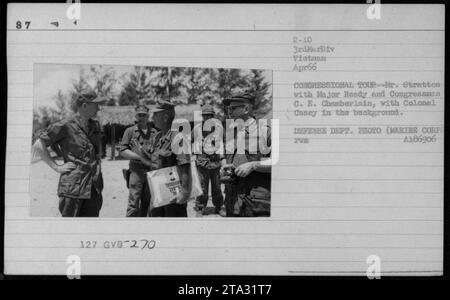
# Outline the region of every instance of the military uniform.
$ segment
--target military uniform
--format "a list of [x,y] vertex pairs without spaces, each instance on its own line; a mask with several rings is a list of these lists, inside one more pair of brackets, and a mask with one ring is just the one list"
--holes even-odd
[[69,172],[61,174],[58,185],[59,207],[59,211],[63,217],[98,217],[103,201],[102,197],[103,181],[101,170],[100,157],[101,130],[98,121],[89,119],[88,130],[84,129],[79,116],[74,116],[52,125],[40,135],[40,139],[45,147],[50,147],[55,146],[59,147],[65,163],[70,162],[75,164],[76,168]]
[[197,167],[202,186],[203,194],[197,198],[197,202],[199,206],[203,207],[207,206],[209,191],[209,184],[211,181],[211,188],[212,200],[213,204],[217,211],[222,207],[223,203],[223,197],[220,184],[220,172],[221,163],[220,165],[221,157],[217,154],[210,155],[206,154],[199,154],[196,159]]
[[[154,143],[149,150],[150,159],[152,163],[151,169],[155,170],[172,166],[190,164],[190,154],[175,154],[172,150],[172,142],[179,132],[176,130],[170,130],[165,133],[160,132],[155,136]],[[175,203],[155,208],[152,208],[149,214],[152,217],[187,217],[187,204],[180,204]],[[157,107],[151,110],[152,112],[156,112],[169,109],[174,109],[174,105],[169,102],[162,101],[158,103]]]
[[[221,161],[224,157],[224,155],[216,153],[210,154],[214,150],[208,151],[199,145],[195,144],[198,148],[196,159],[197,168],[203,192],[201,196],[197,197],[196,202],[197,209],[205,209],[207,206],[209,194],[209,185],[211,181],[211,187],[212,201],[215,208],[215,212],[218,213],[223,205],[223,197],[221,189],[220,176]],[[207,104],[202,107],[202,115],[207,115],[214,116],[215,114],[213,107]],[[203,139],[208,136],[211,132],[202,130],[203,124],[195,126],[194,131],[201,132]],[[215,141],[213,141],[213,147],[215,147]]]
[[[129,175],[129,184],[128,182],[129,192],[128,203],[126,215],[128,217],[147,217],[151,197],[149,187],[147,180],[147,173],[151,169],[138,160],[130,160],[129,167],[130,174]],[[137,124],[126,129],[123,136],[120,148],[120,151],[128,150],[132,150],[131,142],[136,141],[142,146],[144,151],[150,148],[153,143],[157,133],[157,130],[149,123],[147,123],[147,129],[145,133]],[[136,113],[140,113],[137,109]]]
[[[264,216],[270,216],[270,201],[271,179],[271,173],[265,173],[253,171],[246,177],[235,177],[234,183],[226,185],[226,192],[225,205],[227,216],[245,217]],[[241,154],[237,153],[236,144],[234,144],[234,153],[226,155],[227,164],[233,164],[236,168],[241,165],[248,162],[259,161],[270,158],[270,152],[265,154],[261,153],[260,148],[249,146],[253,143],[259,143],[250,137],[258,137],[258,139],[263,139],[265,144],[269,147],[271,146],[271,131],[270,126],[258,126],[254,118],[250,118],[245,127],[245,153]],[[224,105],[228,105],[232,101],[240,101],[243,103],[250,103],[255,99],[245,94],[244,96],[237,96],[223,101]],[[256,153],[250,153],[249,149],[257,149]],[[227,143],[235,143],[234,139]]]

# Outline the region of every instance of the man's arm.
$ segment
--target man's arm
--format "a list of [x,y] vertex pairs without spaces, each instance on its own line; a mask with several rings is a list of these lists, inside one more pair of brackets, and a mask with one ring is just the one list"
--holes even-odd
[[57,165],[53,158],[50,155],[49,151],[40,138],[38,138],[32,147],[33,155],[37,155],[51,168],[55,171],[62,174],[63,173],[69,172],[76,168],[75,164],[71,162],[65,163],[61,165]]
[[123,137],[122,138],[120,149],[120,153],[123,158],[130,160],[136,160],[140,161],[145,165],[150,167],[151,163],[145,156],[140,154],[142,154],[139,143],[136,141],[132,141],[132,134],[130,130],[132,129],[128,128],[124,133]]
[[238,166],[235,171],[235,174],[240,177],[246,177],[251,173],[255,171],[263,173],[271,173],[271,164],[269,164],[267,159],[264,164],[261,164],[261,161],[256,161],[248,162]]
[[262,165],[262,161],[258,161],[253,162],[254,164],[254,168],[253,166],[254,171],[260,172],[263,173],[271,173],[271,169],[272,167],[270,162],[270,158],[269,160],[265,160],[263,161],[264,163]]
[[141,160],[142,158],[141,156],[134,152],[128,149],[123,149],[125,150],[121,150],[121,156],[125,158],[125,159],[132,160]]
[[[271,173],[272,167],[271,158],[268,158],[263,161],[254,161],[245,163],[236,168],[235,172],[238,176],[242,177],[246,177],[252,172]],[[263,129],[259,138],[265,139],[263,145],[270,148],[271,144],[271,127],[266,125]]]
[[150,160],[143,157],[129,149],[126,149],[121,151],[121,156],[129,160],[136,160],[140,161],[145,165],[150,167],[151,166],[151,162]]

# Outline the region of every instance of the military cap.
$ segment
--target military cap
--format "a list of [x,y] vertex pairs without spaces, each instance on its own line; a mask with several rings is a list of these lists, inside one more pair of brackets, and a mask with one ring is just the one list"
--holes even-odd
[[137,105],[135,108],[135,113],[138,114],[142,113],[143,114],[148,114],[149,112],[149,108],[144,105]]
[[87,91],[89,92],[83,92],[78,95],[76,99],[76,102],[77,106],[81,106],[84,103],[102,103],[106,101],[107,100],[101,97],[98,97],[96,93],[92,91]]
[[255,96],[252,94],[248,92],[243,92],[234,95],[228,98],[226,98],[222,101],[225,106],[229,106],[231,102],[239,102],[243,104],[244,104],[248,103],[253,105],[255,102]]
[[150,110],[150,112],[158,112],[168,110],[175,110],[175,105],[172,103],[168,101],[164,100],[158,100],[154,102],[156,103],[155,104]]
[[201,107],[202,113],[202,115],[214,115],[215,113],[215,112],[212,106],[208,104],[206,104]]

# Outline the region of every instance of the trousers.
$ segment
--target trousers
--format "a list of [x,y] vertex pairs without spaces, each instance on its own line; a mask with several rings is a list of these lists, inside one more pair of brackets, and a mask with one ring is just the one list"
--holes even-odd
[[59,210],[63,218],[64,217],[99,217],[100,210],[103,203],[103,199],[101,194],[93,185],[91,192],[91,199],[83,199],[67,197],[63,196],[59,197]]
[[217,208],[222,207],[223,203],[223,197],[221,187],[219,169],[209,169],[201,167],[198,167],[198,171],[201,183],[203,194],[196,199],[199,206],[206,207],[208,202],[209,190],[209,184],[211,181],[211,187],[212,199],[213,205]]
[[151,196],[149,187],[146,176],[146,171],[138,168],[131,168],[130,171],[131,171],[129,179],[129,191],[128,204],[126,214],[127,217],[147,217],[150,203],[150,198]]

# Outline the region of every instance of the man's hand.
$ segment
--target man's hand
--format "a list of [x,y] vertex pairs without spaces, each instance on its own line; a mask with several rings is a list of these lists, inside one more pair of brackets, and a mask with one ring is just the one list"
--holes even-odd
[[234,165],[232,164],[226,164],[222,166],[221,167],[220,172],[221,176],[230,176],[232,173],[232,169],[233,171]]
[[144,157],[143,153],[142,152],[142,147],[139,143],[138,141],[134,140],[133,139],[130,143],[131,149],[132,151],[142,157]]
[[76,167],[76,165],[72,162],[68,162],[61,165],[58,165],[55,167],[55,171],[61,174],[67,173],[75,169]]
[[141,147],[141,149],[142,157],[146,158],[146,159],[151,157],[151,153],[144,148],[146,147]]
[[247,177],[250,173],[254,171],[256,167],[256,162],[248,162],[238,166],[235,170],[235,174],[240,177]]

